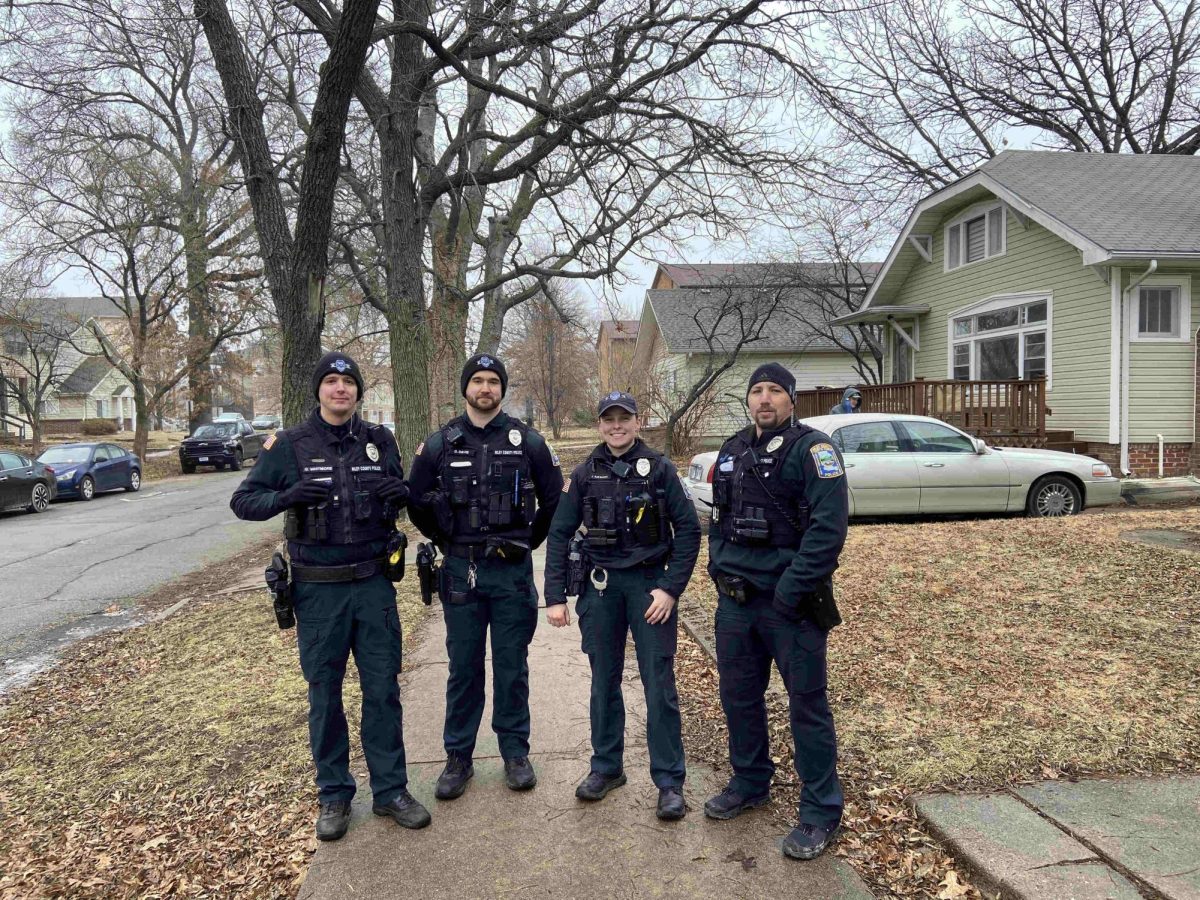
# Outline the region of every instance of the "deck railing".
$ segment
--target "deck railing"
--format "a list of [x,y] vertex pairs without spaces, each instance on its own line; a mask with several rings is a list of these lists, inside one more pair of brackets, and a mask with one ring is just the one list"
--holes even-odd
[[[1044,377],[1027,380],[982,381],[924,380],[882,385],[856,385],[862,396],[861,411],[923,415],[939,418],[979,437],[1024,436],[1045,438],[1046,432],[1046,383]],[[801,418],[828,414],[830,408],[842,400],[843,387],[796,392],[796,417]]]

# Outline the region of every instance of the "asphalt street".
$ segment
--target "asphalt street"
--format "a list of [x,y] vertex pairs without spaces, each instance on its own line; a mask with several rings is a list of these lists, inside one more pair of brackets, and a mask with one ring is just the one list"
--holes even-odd
[[115,492],[98,495],[92,502],[57,501],[43,514],[13,513],[0,516],[0,687],[49,647],[122,624],[119,620],[130,615],[115,608],[129,606],[128,601],[175,578],[214,564],[268,533],[282,531],[282,518],[263,523],[240,522],[229,509],[229,498],[246,473],[203,471],[199,474],[146,484],[140,493]]

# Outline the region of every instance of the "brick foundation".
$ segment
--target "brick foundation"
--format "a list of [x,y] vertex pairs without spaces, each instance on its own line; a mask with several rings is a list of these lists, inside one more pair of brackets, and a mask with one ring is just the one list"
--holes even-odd
[[1196,350],[1194,358],[1196,366],[1195,375],[1195,429],[1193,433],[1194,439],[1190,456],[1190,474],[1200,475],[1200,329],[1198,328],[1195,340]]
[[[1184,476],[1197,473],[1197,445],[1186,443],[1164,443],[1163,450],[1164,463],[1163,470],[1164,477]],[[1144,443],[1130,443],[1129,448],[1129,465],[1134,478],[1155,478],[1158,474],[1158,442]],[[1113,444],[1089,442],[1087,454],[1097,458],[1108,464],[1115,474],[1119,474],[1120,444]]]

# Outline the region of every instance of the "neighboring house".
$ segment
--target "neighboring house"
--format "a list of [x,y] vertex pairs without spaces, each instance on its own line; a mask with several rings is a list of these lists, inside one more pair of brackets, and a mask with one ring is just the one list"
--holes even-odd
[[599,385],[602,394],[612,390],[630,390],[634,386],[629,383],[614,383],[614,377],[628,379],[631,374],[631,366],[640,324],[638,320],[603,321],[600,326],[596,346],[597,350]]
[[[712,345],[719,360],[736,344],[743,330],[736,310],[751,311],[764,308],[764,297],[782,290],[781,303],[772,311],[760,339],[743,345],[735,364],[721,376],[712,390],[699,435],[704,444],[715,444],[746,424],[745,389],[750,373],[765,361],[779,361],[795,375],[798,389],[851,384],[860,380],[852,355],[809,323],[827,321],[826,306],[818,296],[822,281],[832,276],[835,268],[822,264],[801,263],[780,265],[746,264],[660,265],[652,284],[664,286],[647,291],[634,352],[634,371],[649,373],[646,422],[652,426],[663,424],[666,409],[677,403],[702,376]],[[719,328],[712,324],[718,308],[726,314]],[[809,287],[789,287],[802,279]]]
[[858,312],[836,320],[846,325],[867,321],[889,323],[886,369],[891,381],[1045,379],[1047,426],[1076,447],[1138,477],[1158,474],[1160,440],[1164,475],[1199,472],[1196,324],[1200,324],[1200,300],[1192,290],[1200,265],[1200,158],[1168,155],[1130,155],[1006,150],[966,177],[926,197],[914,209]]
[[[44,434],[75,432],[83,421],[91,419],[106,419],[114,422],[119,429],[133,429],[136,417],[132,387],[126,378],[101,355],[100,344],[92,329],[94,323],[108,335],[117,335],[126,318],[104,297],[51,297],[33,299],[21,307],[20,313],[24,321],[37,323],[44,327],[46,334],[62,342],[57,351],[55,370],[62,375],[44,396],[42,404],[42,423]],[[17,399],[0,389],[0,428],[13,432],[24,419]],[[10,364],[7,369],[11,376],[16,369]]]

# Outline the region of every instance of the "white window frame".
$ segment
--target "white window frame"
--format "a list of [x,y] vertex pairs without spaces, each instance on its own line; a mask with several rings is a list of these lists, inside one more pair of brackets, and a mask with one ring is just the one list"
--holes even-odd
[[[969,364],[970,380],[979,380],[976,342],[980,340],[995,337],[1018,336],[1018,369],[1023,374],[1025,358],[1025,335],[1044,331],[1046,350],[1046,376],[1047,391],[1052,388],[1052,343],[1053,297],[1050,291],[1036,291],[993,296],[949,313],[947,319],[947,380],[954,380],[954,349],[957,344],[966,344],[969,348]],[[973,332],[968,336],[956,338],[954,331],[955,320],[1017,306],[1023,306],[1044,301],[1046,305],[1046,318],[1044,322],[1021,324],[1019,320],[1016,326],[984,332]]]
[[[1007,209],[1005,203],[998,201],[993,201],[985,203],[973,205],[945,224],[943,231],[943,272],[957,271],[965,267],[981,263],[1004,256],[1007,252]],[[966,223],[981,217],[984,221],[984,256],[979,260],[966,261]],[[1000,249],[990,255],[988,250],[991,245],[990,223],[991,219],[990,213],[997,209],[1001,210],[1001,220]],[[951,243],[950,230],[958,226],[958,235],[959,263],[955,266],[950,266],[950,247]]]
[[[1129,339],[1131,343],[1191,343],[1193,337],[1191,329],[1191,276],[1186,274],[1150,275],[1140,282],[1135,290],[1131,292],[1128,301],[1127,318],[1129,325]],[[1179,289],[1179,306],[1177,310],[1179,326],[1179,336],[1151,335],[1142,335],[1139,330],[1140,293],[1142,287],[1175,287]]]

